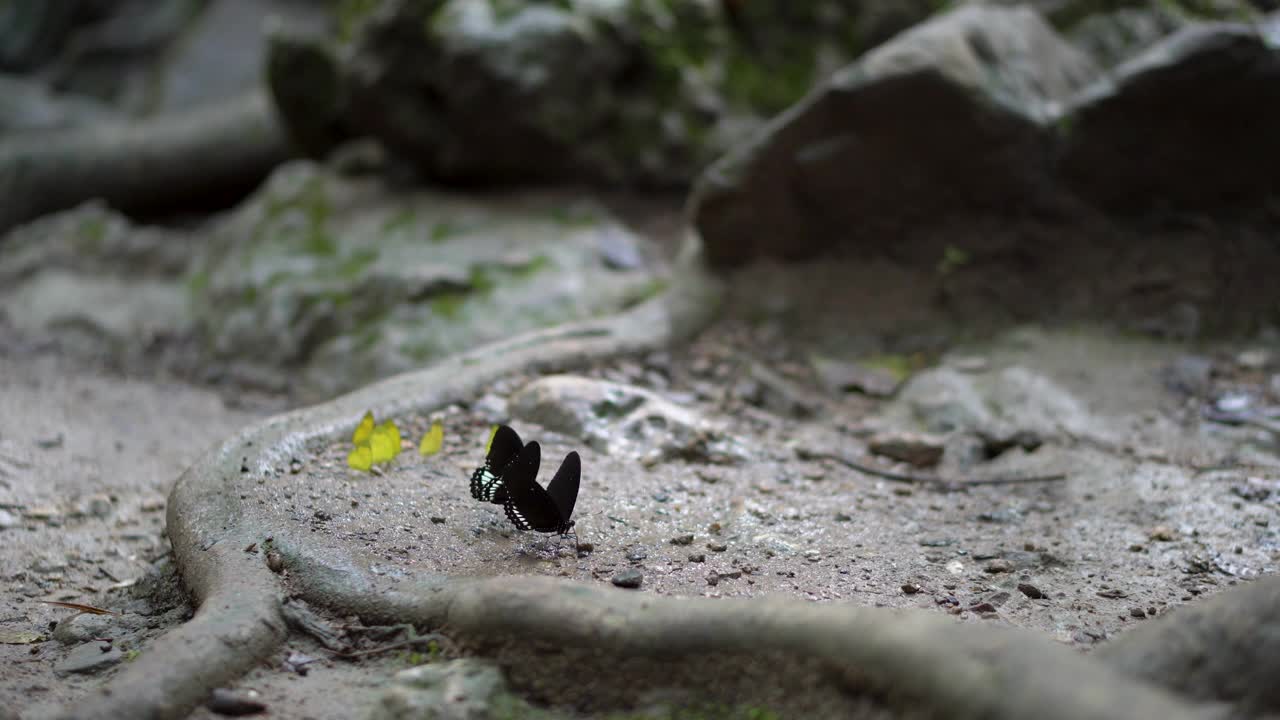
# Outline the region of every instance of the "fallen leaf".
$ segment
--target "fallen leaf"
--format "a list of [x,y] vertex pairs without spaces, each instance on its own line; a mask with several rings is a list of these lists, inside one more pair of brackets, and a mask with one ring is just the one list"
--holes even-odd
[[69,602],[42,600],[40,602],[70,609],[78,610],[79,612],[100,615],[119,615],[119,613],[87,605]]
[[426,456],[433,455],[437,453],[441,450],[443,438],[443,428],[441,423],[437,421],[433,423],[427,433],[424,434],[419,447],[420,454]]
[[371,411],[367,411],[352,435],[352,441],[357,447],[368,443],[375,429],[375,422],[374,417]]
[[29,631],[8,631],[0,630],[0,644],[11,644],[15,645],[30,644],[41,642],[46,638],[40,633]]

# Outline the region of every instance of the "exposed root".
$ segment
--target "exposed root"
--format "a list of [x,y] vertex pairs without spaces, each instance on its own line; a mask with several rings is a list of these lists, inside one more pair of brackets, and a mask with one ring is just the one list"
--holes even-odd
[[1280,624],[1280,577],[1266,577],[1236,590],[1220,594],[1201,603],[1182,607],[1155,622],[1146,623],[1098,649],[1095,654],[1103,662],[1128,675],[1141,678],[1200,701],[1217,700],[1230,702],[1249,715],[1280,711]]
[[310,601],[357,614],[369,622],[409,621],[431,628],[447,624],[453,636],[513,640],[604,650],[620,657],[639,655],[666,657],[690,654],[784,652],[821,660],[854,687],[875,689],[902,706],[933,716],[953,718],[1015,718],[1066,719],[1159,717],[1166,720],[1217,717],[1220,710],[1189,705],[1153,685],[1119,675],[1106,666],[1026,631],[961,624],[935,613],[769,599],[739,600],[658,597],[543,577],[512,577],[389,585],[334,556],[323,562],[287,544],[283,549],[295,589]]
[[244,551],[247,546],[265,545],[276,529],[255,527],[251,511],[243,504],[237,484],[269,477],[310,444],[323,444],[346,433],[369,408],[379,416],[429,411],[477,394],[498,378],[529,369],[569,368],[616,355],[656,349],[695,334],[714,316],[720,295],[720,283],[702,274],[695,241],[680,259],[671,286],[664,294],[620,315],[531,333],[453,357],[427,369],[398,376],[321,405],[270,418],[239,433],[202,457],[179,479],[170,495],[167,512],[168,532],[183,579],[200,609],[193,620],[163,636],[109,683],[63,713],[63,718],[179,718],[208,697],[214,688],[233,681],[279,647],[287,635],[278,579],[269,569],[263,554]]
[[265,95],[259,91],[225,103],[144,120],[134,124],[19,135],[0,142],[0,232],[50,212],[66,209],[100,197],[113,207],[126,212],[163,210],[211,197],[226,197],[231,193],[248,191],[289,154],[287,142]]
[[205,563],[211,593],[206,596],[194,618],[157,639],[104,686],[93,691],[57,716],[62,720],[152,719],[184,717],[191,708],[206,701],[214,688],[231,683],[278,649],[288,634],[280,612],[279,587],[259,557],[238,552],[240,546],[220,545],[209,549]]

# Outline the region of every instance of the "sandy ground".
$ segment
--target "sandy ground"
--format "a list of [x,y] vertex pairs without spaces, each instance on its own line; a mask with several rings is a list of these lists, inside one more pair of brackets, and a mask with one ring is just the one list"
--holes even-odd
[[99,678],[73,675],[60,677],[54,671],[71,650],[52,638],[54,627],[76,613],[41,601],[81,603],[137,615],[141,641],[181,618],[186,610],[154,614],[148,604],[134,599],[133,587],[169,552],[163,528],[165,499],[172,482],[200,453],[252,419],[256,413],[228,408],[215,393],[172,382],[126,379],[47,353],[7,350],[0,357],[0,557],[0,666],[0,717],[21,715],[74,697]]

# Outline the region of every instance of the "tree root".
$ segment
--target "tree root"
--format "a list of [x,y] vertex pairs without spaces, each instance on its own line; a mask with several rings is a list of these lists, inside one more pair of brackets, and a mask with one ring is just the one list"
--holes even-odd
[[1050,720],[1157,717],[1167,719],[1220,717],[1221,708],[1194,707],[1151,684],[1116,674],[1109,667],[1026,631],[961,624],[941,614],[773,599],[738,600],[658,597],[543,577],[508,577],[479,580],[437,579],[415,584],[390,585],[339,558],[317,559],[286,543],[282,548],[295,590],[309,601],[360,615],[365,622],[409,621],[427,627],[448,626],[451,636],[536,642],[608,651],[618,656],[642,655],[667,657],[690,654],[783,652],[820,659],[853,687],[874,689],[896,702],[930,716],[954,718],[1035,718]]
[[[67,719],[162,719],[183,717],[217,687],[234,680],[280,647],[288,632],[280,600],[283,591],[264,558],[272,553],[265,542],[273,531],[255,526],[249,510],[242,502],[236,484],[270,475],[311,444],[322,444],[347,433],[367,409],[379,416],[428,411],[470,398],[497,379],[517,371],[564,369],[612,356],[654,349],[679,341],[701,330],[715,314],[721,292],[720,283],[702,273],[697,241],[691,238],[679,260],[668,291],[620,315],[530,333],[449,358],[427,369],[396,376],[325,404],[272,417],[235,435],[206,454],[181,476],[169,497],[166,525],[178,568],[199,610],[192,621],[167,633],[103,687],[58,715]],[[245,552],[255,542],[264,552]]]
[[0,232],[50,212],[66,209],[93,198],[104,198],[110,205],[125,212],[156,211],[249,190],[273,168],[289,156],[288,144],[265,95],[256,91],[229,102],[141,121],[135,124],[18,135],[0,142]]
[[1280,578],[1268,577],[1193,605],[1181,607],[1158,622],[1146,623],[1098,649],[1095,654],[1099,659],[1119,671],[1178,692],[1194,700],[1230,702],[1249,715],[1280,711],[1280,624]]

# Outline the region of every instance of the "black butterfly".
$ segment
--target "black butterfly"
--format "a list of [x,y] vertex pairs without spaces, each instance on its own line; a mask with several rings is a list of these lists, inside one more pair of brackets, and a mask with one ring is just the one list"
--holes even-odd
[[568,454],[545,489],[535,481],[540,461],[540,448],[537,442],[530,442],[504,473],[503,480],[507,493],[504,508],[505,513],[518,530],[568,535],[576,522],[571,519],[579,489],[581,470],[581,462],[577,451]]
[[470,492],[474,499],[502,505],[508,498],[503,479],[508,467],[514,462],[524,446],[518,434],[510,426],[500,425],[494,434],[483,466],[476,468],[470,479]]

